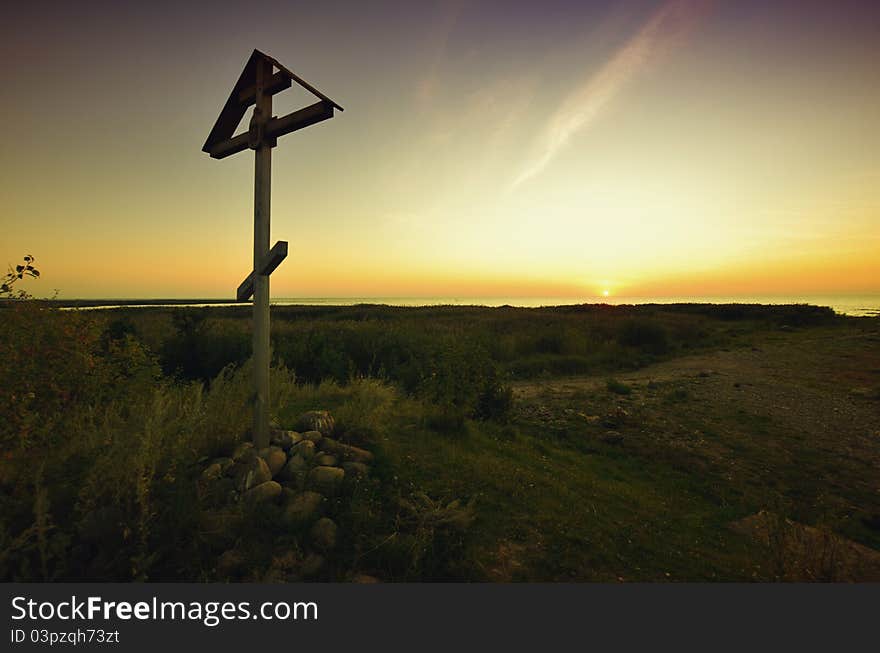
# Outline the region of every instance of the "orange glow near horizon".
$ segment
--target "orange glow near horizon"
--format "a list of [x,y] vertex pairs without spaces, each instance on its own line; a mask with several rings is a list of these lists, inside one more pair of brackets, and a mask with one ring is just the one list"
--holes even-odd
[[[234,5],[208,19],[192,8],[91,9],[61,9],[49,16],[23,6],[10,19],[7,58],[28,53],[27,66],[8,66],[0,92],[19,139],[0,151],[1,255],[12,265],[24,254],[34,254],[43,277],[27,286],[37,296],[138,298],[231,297],[252,266],[253,156],[249,151],[215,162],[199,149],[251,49],[256,46],[290,66],[347,108],[334,119],[284,137],[273,153],[272,239],[290,241],[290,256],[272,275],[272,297],[501,297],[592,298],[880,294],[880,87],[876,82],[878,4],[865,2],[790,4],[724,3],[707,0],[628,0],[618,3],[502,3],[353,4],[343,13],[320,7],[306,18],[281,2],[272,29],[250,27],[247,10]],[[310,101],[278,95],[279,116]],[[158,40],[149,25],[181,25]],[[49,45],[38,51],[31,44],[35,33]],[[61,72],[57,58],[73,53]],[[210,34],[230,34],[220,46]]]

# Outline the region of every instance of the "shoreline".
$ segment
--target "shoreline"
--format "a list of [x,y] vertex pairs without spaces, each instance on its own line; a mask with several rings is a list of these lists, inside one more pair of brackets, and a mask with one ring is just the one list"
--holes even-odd
[[[346,307],[357,306],[381,306],[403,308],[449,307],[546,309],[579,306],[640,307],[709,306],[811,306],[831,308],[836,314],[851,317],[880,317],[880,306],[876,301],[856,302],[850,301],[844,304],[847,298],[842,297],[837,301],[820,301],[827,298],[777,298],[734,298],[695,298],[691,301],[681,298],[669,298],[668,302],[660,298],[623,298],[619,301],[582,301],[568,300],[564,298],[411,298],[378,297],[374,298],[276,298],[270,301],[272,306]],[[157,298],[151,299],[51,299],[38,300],[49,306],[64,310],[80,309],[89,310],[102,310],[132,308],[183,308],[248,307],[251,303],[228,299],[204,298]]]

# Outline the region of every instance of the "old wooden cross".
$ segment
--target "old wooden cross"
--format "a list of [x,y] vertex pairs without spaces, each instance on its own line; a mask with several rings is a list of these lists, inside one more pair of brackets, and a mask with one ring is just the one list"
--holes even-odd
[[[253,439],[256,447],[261,448],[269,445],[268,393],[269,386],[269,276],[287,255],[289,243],[280,240],[270,249],[271,148],[275,146],[279,137],[332,117],[335,109],[342,111],[341,107],[275,60],[258,50],[254,50],[215,123],[202,149],[213,158],[221,159],[247,149],[255,149],[254,234],[253,269],[237,290],[237,301],[245,301],[253,294],[253,362],[254,374]],[[293,81],[316,96],[320,101],[280,118],[272,116],[272,96],[292,86]],[[253,105],[254,109],[248,130],[238,135],[232,135],[248,108]]]

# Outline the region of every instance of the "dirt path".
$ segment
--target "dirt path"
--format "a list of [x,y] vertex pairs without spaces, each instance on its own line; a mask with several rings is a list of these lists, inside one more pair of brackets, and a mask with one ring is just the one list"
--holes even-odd
[[[626,384],[639,384],[697,379],[710,379],[729,387],[740,387],[754,385],[779,385],[804,389],[820,387],[834,395],[855,399],[872,396],[880,386],[880,328],[868,329],[829,330],[818,332],[780,332],[755,346],[728,350],[720,350],[672,359],[630,372],[516,382],[512,385],[515,398],[526,399],[543,393],[564,394],[603,388],[610,376]],[[775,392],[765,398],[772,403]],[[879,412],[877,427],[880,428]]]
[[604,387],[608,378],[612,376],[616,379],[627,384],[672,381],[690,377],[696,377],[717,374],[735,375],[744,373],[746,366],[750,367],[754,365],[757,357],[743,351],[718,351],[673,359],[649,366],[636,371],[611,374],[577,376],[548,380],[515,382],[512,386],[515,398],[529,398],[546,392],[563,394],[586,390],[592,390]]
[[[563,405],[590,415],[607,408],[602,404],[617,403],[635,416],[639,426],[634,435],[649,447],[686,446],[719,464],[751,467],[755,482],[770,482],[786,464],[813,468],[829,488],[859,485],[863,500],[870,496],[870,512],[880,511],[880,331],[874,324],[771,333],[750,346],[678,358],[613,376],[633,390],[623,397],[606,391],[608,374],[516,383],[513,394],[522,404]],[[750,458],[742,453],[745,448],[762,454]],[[669,394],[677,390],[683,398],[671,402]]]
[[[620,394],[607,390],[608,373],[516,383],[512,389],[524,419],[607,441],[611,432],[619,454],[666,462],[679,471],[705,480],[722,495],[753,510],[780,509],[796,523],[802,522],[817,532],[833,531],[880,551],[880,332],[876,320],[858,324],[769,333],[756,338],[754,344],[677,358],[634,371],[614,374],[614,378],[629,387],[629,393]],[[839,540],[844,550],[862,551],[847,540]],[[799,569],[796,578],[809,579],[815,571]],[[848,570],[838,570],[837,577],[850,578]]]
[[[746,436],[750,428],[731,416],[744,415],[761,418],[773,423],[774,432],[804,439],[817,451],[876,469],[880,480],[880,330],[873,328],[842,328],[774,333],[754,346],[711,352],[669,360],[635,371],[616,374],[615,378],[634,389],[633,396],[617,398],[646,413],[644,418],[666,428],[698,410],[724,430],[740,428]],[[515,397],[521,401],[565,400],[569,396],[605,390],[608,374],[516,383],[513,388]],[[686,389],[688,400],[676,408],[652,400],[651,382]],[[880,499],[880,483],[876,485]]]

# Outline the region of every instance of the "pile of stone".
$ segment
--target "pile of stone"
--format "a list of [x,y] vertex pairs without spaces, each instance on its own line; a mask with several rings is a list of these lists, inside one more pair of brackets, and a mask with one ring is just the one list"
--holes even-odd
[[[324,558],[336,545],[338,525],[323,513],[328,499],[341,495],[345,481],[368,477],[373,456],[369,451],[333,439],[334,421],[328,411],[309,411],[300,417],[296,425],[298,430],[273,430],[269,447],[258,450],[249,442],[241,443],[229,457],[215,459],[202,471],[201,482],[205,499],[214,508],[239,504],[250,509],[261,504],[277,504],[281,509],[281,527],[303,533],[303,548],[309,553],[300,566],[300,572],[305,577],[317,575],[324,566]],[[231,549],[220,555],[218,567],[230,567],[237,558]]]

